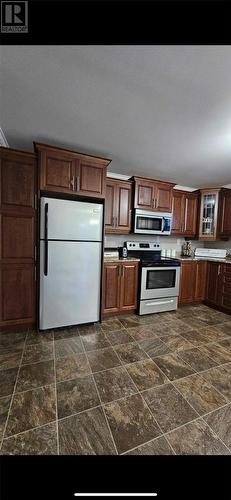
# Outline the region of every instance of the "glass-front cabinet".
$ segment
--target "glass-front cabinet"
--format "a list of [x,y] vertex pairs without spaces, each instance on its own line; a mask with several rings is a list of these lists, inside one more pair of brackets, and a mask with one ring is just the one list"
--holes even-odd
[[199,234],[199,239],[204,240],[216,240],[218,236],[219,230],[219,219],[218,221],[219,208],[221,189],[215,189],[207,190],[200,190],[201,199],[200,206]]

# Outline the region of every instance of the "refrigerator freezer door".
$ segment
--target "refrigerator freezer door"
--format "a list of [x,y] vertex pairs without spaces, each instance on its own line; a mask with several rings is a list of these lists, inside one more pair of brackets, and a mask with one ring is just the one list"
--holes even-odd
[[45,235],[45,204],[48,208],[47,215],[47,239],[68,240],[97,241],[102,241],[102,223],[103,205],[93,203],[89,203],[42,197],[41,200],[40,235],[40,239],[44,239]]
[[40,313],[39,326],[40,330],[58,327],[98,321],[100,316],[100,291],[101,269],[101,243],[48,241],[48,258],[47,275],[44,275],[44,264],[45,242],[41,240],[40,245]]

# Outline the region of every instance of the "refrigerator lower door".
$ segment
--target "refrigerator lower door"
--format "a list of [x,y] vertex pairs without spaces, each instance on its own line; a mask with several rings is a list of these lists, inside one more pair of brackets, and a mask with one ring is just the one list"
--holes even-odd
[[[48,198],[49,197],[41,197],[40,226],[40,239],[49,238],[47,239],[64,240],[102,241],[102,237],[103,205],[100,204],[68,200]],[[47,235],[45,235],[45,225],[47,230]],[[45,206],[47,214],[45,219]]]
[[98,321],[100,316],[100,293],[101,271],[101,243],[95,242],[72,242],[48,241],[47,254],[47,275],[44,274],[45,264],[45,242],[40,240],[40,298],[39,327],[41,330],[46,329]]

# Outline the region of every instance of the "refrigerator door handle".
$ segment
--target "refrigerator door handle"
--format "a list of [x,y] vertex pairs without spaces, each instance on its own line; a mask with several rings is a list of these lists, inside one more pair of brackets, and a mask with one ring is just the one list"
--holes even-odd
[[48,274],[48,203],[45,203],[45,217],[44,236],[45,240],[44,243],[44,275],[47,276]]

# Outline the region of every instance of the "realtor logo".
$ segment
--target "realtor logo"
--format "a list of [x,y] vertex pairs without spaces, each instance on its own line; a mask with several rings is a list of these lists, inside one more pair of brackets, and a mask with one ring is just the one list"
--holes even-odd
[[4,33],[28,33],[28,1],[1,1],[1,32]]

